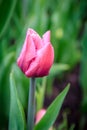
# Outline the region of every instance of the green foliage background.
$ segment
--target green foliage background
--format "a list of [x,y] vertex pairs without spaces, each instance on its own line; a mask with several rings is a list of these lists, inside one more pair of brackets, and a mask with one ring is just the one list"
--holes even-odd
[[[67,70],[72,70],[75,66],[76,64],[80,63],[81,65],[80,78],[80,82],[82,89],[83,97],[82,106],[81,106],[84,119],[87,119],[84,115],[85,112],[87,115],[87,80],[86,82],[87,76],[87,23],[87,12],[86,14],[87,6],[87,1],[85,0],[51,0],[17,0],[1,0],[0,3],[0,130],[6,129],[8,126],[9,115],[10,99],[10,91],[9,76],[12,69],[14,70],[14,75],[18,92],[19,98],[22,104],[25,111],[27,110],[27,105],[28,85],[28,81],[26,78],[18,68],[16,64],[16,60],[19,54],[23,44],[27,29],[28,28],[32,28],[36,30],[42,36],[44,32],[48,30],[51,30],[51,41],[55,51],[55,54],[54,69],[51,70],[49,78],[45,80],[49,86],[51,86],[54,79],[58,74],[63,73]],[[38,79],[38,80],[39,85],[44,82],[40,79]],[[42,101],[40,101],[41,103],[44,99],[44,92],[43,94]],[[38,107],[40,109],[42,105]],[[37,95],[37,99],[38,101],[38,97]],[[52,89],[51,87],[49,88]],[[38,90],[41,91],[43,90]]]

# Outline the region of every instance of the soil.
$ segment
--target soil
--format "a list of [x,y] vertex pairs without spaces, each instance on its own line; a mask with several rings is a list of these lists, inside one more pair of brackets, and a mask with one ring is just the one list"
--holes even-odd
[[[82,95],[81,87],[79,83],[79,75],[80,65],[78,65],[70,72],[66,72],[62,77],[62,78],[58,76],[55,79],[53,85],[53,91],[51,96],[49,98],[46,93],[45,99],[44,106],[46,108],[47,108],[55,98],[65,87],[69,82],[70,84],[70,89],[65,99],[63,104],[59,115],[56,121],[55,126],[57,126],[58,128],[59,124],[63,121],[63,113],[66,112],[68,124],[68,129],[70,128],[73,123],[74,125],[74,130],[79,130],[80,126],[81,114],[81,109],[80,111],[81,106],[79,105],[81,105]],[[83,129],[86,130],[86,128]],[[64,128],[63,130],[65,130]]]

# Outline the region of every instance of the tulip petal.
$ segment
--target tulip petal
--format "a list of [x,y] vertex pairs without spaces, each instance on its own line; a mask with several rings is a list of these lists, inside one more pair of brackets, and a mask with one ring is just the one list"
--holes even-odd
[[46,46],[39,51],[38,52],[37,58],[38,57],[39,58],[39,62],[38,67],[39,65],[37,72],[37,76],[41,75],[40,76],[48,75],[51,65],[52,66],[54,58],[54,50],[51,44],[49,42]]
[[46,43],[50,42],[50,31],[48,31],[43,35],[43,40],[45,45]]
[[30,77],[34,77],[32,76],[37,77],[42,77],[48,75],[49,71],[50,68],[53,63],[54,55],[54,51],[52,45],[49,43],[46,45],[41,49],[37,52],[37,56],[36,57],[30,65],[28,71],[26,72],[26,76]]
[[35,58],[36,54],[36,52],[34,44],[32,39],[29,34],[28,36],[27,34],[23,48],[17,61],[18,67],[19,65],[23,72],[25,72],[27,70],[32,59]]
[[28,32],[27,32],[32,38],[35,45],[36,50],[40,49],[41,47],[42,49],[42,41],[41,37],[36,33],[38,32],[36,32],[32,29],[28,29]]
[[38,60],[34,59],[31,63],[28,69],[25,73],[26,76],[29,77],[37,77],[36,74],[36,72],[38,68]]

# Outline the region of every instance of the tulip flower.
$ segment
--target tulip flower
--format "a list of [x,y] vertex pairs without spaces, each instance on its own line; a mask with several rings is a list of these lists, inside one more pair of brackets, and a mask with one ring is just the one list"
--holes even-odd
[[47,31],[42,37],[42,38],[32,29],[29,28],[27,32],[24,44],[22,50],[18,59],[17,60],[17,64],[24,74],[28,77],[41,77],[45,76],[49,74],[49,71],[53,63],[54,57],[54,50],[50,41],[50,31]]
[[19,56],[17,60],[17,64],[22,71],[27,77],[31,77],[30,80],[29,94],[28,101],[28,106],[27,123],[27,129],[29,130],[33,130],[34,124],[34,120],[35,98],[35,77],[41,77],[45,76],[49,74],[49,71],[53,63],[54,57],[54,50],[50,41],[50,31],[47,31],[42,37],[42,38],[32,29],[28,29],[25,40],[23,47]]
[[46,112],[46,110],[44,109],[42,109],[38,111],[36,115],[36,122],[35,123],[37,124],[45,114]]
[[[36,123],[35,121],[36,124],[41,120],[44,115],[45,115],[46,111],[45,109],[42,109],[38,111],[36,115]],[[52,126],[49,130],[53,130]]]

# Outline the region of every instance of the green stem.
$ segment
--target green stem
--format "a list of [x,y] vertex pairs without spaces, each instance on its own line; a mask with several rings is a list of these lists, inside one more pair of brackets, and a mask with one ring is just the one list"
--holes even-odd
[[35,106],[35,85],[36,87],[35,82],[35,78],[31,78],[30,80],[29,93],[28,106],[28,113],[27,126],[27,130],[33,130],[34,126],[34,120]]

